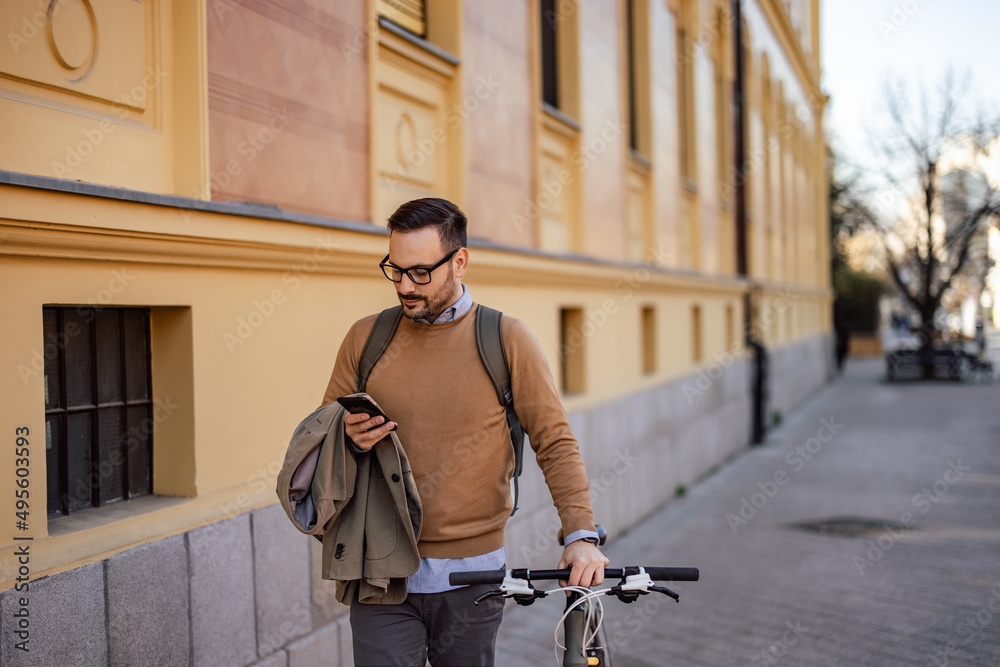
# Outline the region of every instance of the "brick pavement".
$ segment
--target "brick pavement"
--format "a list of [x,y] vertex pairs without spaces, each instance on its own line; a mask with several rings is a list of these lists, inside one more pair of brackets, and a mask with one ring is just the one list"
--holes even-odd
[[[639,666],[684,665],[929,665],[1000,665],[1000,385],[956,384],[947,382],[883,384],[880,360],[850,361],[844,376],[814,395],[760,446],[736,458],[605,549],[614,564],[680,565],[701,567],[701,582],[675,585],[682,603],[651,595],[628,607],[608,598],[606,610],[617,665]],[[500,633],[498,665],[554,665],[552,633],[562,606],[557,600],[542,600],[527,608],[509,608]],[[795,528],[794,524],[819,521],[826,533]],[[836,534],[853,526],[829,519],[851,519],[861,534]]]

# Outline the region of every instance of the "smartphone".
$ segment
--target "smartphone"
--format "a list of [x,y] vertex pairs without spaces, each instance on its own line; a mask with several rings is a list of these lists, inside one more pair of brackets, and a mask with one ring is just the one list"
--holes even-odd
[[391,421],[369,396],[343,396],[336,400],[346,409],[353,414],[362,413],[366,414],[370,417],[380,416],[384,418],[384,423]]

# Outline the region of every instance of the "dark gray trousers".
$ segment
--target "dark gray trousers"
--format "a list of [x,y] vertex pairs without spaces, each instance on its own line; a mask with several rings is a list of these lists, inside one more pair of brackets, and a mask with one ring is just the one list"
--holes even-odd
[[428,660],[433,667],[460,667],[493,666],[497,633],[502,619],[503,599],[498,597],[488,599],[476,606],[473,601],[481,595],[498,587],[494,585],[475,585],[441,593],[425,594],[410,593],[400,605],[376,605],[362,604],[355,598],[351,605],[350,618],[353,637],[355,667],[425,667]]

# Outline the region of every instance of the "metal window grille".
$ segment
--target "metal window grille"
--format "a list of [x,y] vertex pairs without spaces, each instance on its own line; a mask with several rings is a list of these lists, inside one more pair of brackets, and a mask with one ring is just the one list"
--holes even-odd
[[64,515],[152,493],[152,453],[153,407],[151,397],[150,324],[148,308],[44,307],[46,452],[48,509],[50,515]]

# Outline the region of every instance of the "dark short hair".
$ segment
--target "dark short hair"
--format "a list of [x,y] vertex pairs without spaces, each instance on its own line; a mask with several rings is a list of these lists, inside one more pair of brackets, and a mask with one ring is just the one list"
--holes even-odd
[[463,212],[452,202],[439,198],[423,198],[405,202],[388,218],[387,227],[390,232],[408,232],[430,227],[436,227],[445,250],[449,251],[467,246],[467,219]]

